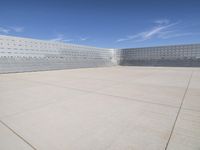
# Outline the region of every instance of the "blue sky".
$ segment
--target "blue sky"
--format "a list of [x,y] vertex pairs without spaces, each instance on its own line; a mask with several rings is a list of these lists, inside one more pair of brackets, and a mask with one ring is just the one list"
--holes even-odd
[[93,0],[43,0],[0,0],[0,34],[26,37],[47,40],[57,41],[101,47],[114,48],[121,48],[151,46],[175,44],[200,43],[200,0],[151,0],[101,0],[97,1]]

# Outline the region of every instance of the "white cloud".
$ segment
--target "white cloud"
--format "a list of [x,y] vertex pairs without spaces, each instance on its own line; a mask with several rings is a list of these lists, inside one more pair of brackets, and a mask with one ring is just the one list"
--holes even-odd
[[144,33],[143,38],[146,39],[148,39],[156,35],[158,35],[162,33],[162,32],[167,30],[168,31],[172,30],[170,28],[170,27],[174,26],[179,23],[170,23],[172,24],[164,25],[160,25],[153,27],[154,28],[149,31],[145,32]]
[[63,41],[64,39],[64,35],[63,34],[59,34],[54,38],[49,40],[52,41]]
[[122,42],[132,40],[137,39],[143,36],[144,34],[144,32],[142,32],[135,35],[129,36],[128,36],[125,38],[118,39],[116,42]]
[[70,38],[65,38],[64,34],[57,34],[57,36],[55,38],[51,39],[50,40],[50,41],[61,42],[76,42],[85,41],[89,39],[88,37],[84,37]]
[[51,39],[50,40],[50,41],[59,42],[72,42],[74,40],[72,39],[68,39],[64,38],[64,35],[62,34],[57,34],[57,36],[55,38]]
[[75,40],[73,39],[65,39],[61,41],[65,42],[71,42]]
[[10,32],[10,29],[2,27],[0,27],[0,33],[7,34]]
[[155,38],[158,38],[163,39],[179,37],[184,36],[194,35],[194,33],[186,33],[178,31],[177,30],[177,25],[181,22],[178,22],[170,23],[170,20],[164,19],[162,20],[157,20],[154,22],[155,24],[150,30],[141,32],[131,36],[128,36],[124,38],[117,39],[116,42],[123,42],[127,41],[140,42]]
[[0,33],[5,34],[9,34],[14,33],[18,32],[16,33],[23,32],[24,31],[24,27],[0,27]]
[[117,39],[116,42],[121,42],[129,40],[126,38],[119,38],[121,39]]
[[161,20],[156,20],[155,23],[158,24],[169,24],[170,22],[170,20],[166,19],[159,19]]
[[88,37],[81,37],[80,39],[81,41],[85,41],[89,39]]
[[178,37],[189,36],[196,35],[200,35],[200,33],[196,33],[188,32],[186,33],[179,33],[167,34],[163,33],[165,34],[159,36],[161,37],[159,38],[166,39]]
[[24,27],[10,27],[13,31],[18,32],[23,32],[24,31]]

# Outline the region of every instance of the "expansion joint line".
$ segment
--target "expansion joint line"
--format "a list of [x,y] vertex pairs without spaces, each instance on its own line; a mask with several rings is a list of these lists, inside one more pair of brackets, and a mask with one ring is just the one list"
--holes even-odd
[[170,133],[169,139],[168,140],[166,144],[165,150],[167,150],[169,144],[173,133],[178,119],[179,115],[183,105],[185,98],[186,95],[189,88],[189,87],[193,74],[194,71],[192,71],[191,75],[190,75],[186,89],[182,98],[181,104],[178,110],[178,112],[175,119],[172,129]]
[[0,119],[0,123],[6,127],[7,128],[18,137],[23,141],[34,150],[38,150],[26,140],[16,132],[14,130],[1,120]]

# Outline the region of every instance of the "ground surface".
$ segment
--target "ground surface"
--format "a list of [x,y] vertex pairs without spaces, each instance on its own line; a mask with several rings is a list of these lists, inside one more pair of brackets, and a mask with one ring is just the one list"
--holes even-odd
[[0,74],[0,150],[29,150],[33,149],[42,150],[162,150],[166,149],[173,150],[200,150],[200,68],[183,68],[139,67],[109,67],[107,68],[79,69],[69,70],[40,72],[9,74]]

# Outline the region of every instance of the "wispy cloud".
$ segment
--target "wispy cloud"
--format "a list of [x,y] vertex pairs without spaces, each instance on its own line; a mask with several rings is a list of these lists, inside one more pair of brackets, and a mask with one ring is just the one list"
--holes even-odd
[[10,34],[14,33],[18,32],[16,33],[23,32],[24,31],[24,27],[16,27],[18,26],[12,27],[1,27],[0,25],[0,33],[3,34]]
[[153,27],[149,30],[141,32],[131,36],[127,36],[124,38],[117,39],[116,42],[122,42],[127,41],[140,42],[148,40],[155,38],[164,39],[172,38],[184,36],[188,36],[196,34],[197,33],[187,33],[178,31],[177,28],[180,23],[181,22],[170,22],[170,20],[166,19],[160,19],[162,20],[158,20],[154,21],[154,23]]
[[4,28],[5,27],[0,27],[0,33],[7,34],[10,32],[10,29]]
[[58,35],[54,38],[50,39],[50,41],[59,42],[72,42],[74,40],[72,39],[66,39],[63,34],[56,34]]
[[146,40],[158,35],[158,37],[161,33],[162,35],[162,32],[170,31],[171,29],[170,28],[178,24],[179,23],[170,23],[172,24],[162,25],[158,25],[154,27],[149,31],[145,32],[143,32],[142,37],[145,41]]
[[85,41],[89,39],[88,37],[80,37],[81,42],[82,41]]
[[170,20],[168,19],[161,19],[153,21],[157,24],[169,24],[170,22]]
[[64,34],[57,34],[55,38],[50,39],[50,41],[59,42],[76,42],[85,41],[89,39],[88,37],[84,37],[72,38],[65,38]]
[[23,32],[24,31],[24,27],[20,27],[14,26],[16,27],[10,27],[13,31],[18,32]]
[[164,32],[162,34],[161,33],[159,37],[163,39],[166,39],[180,37],[187,36],[200,35],[200,33],[194,33],[190,32],[182,33],[177,33],[175,32],[171,34],[168,34]]

